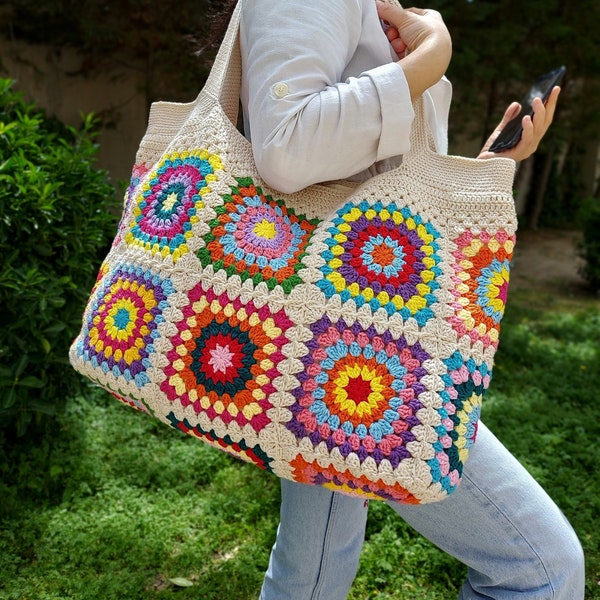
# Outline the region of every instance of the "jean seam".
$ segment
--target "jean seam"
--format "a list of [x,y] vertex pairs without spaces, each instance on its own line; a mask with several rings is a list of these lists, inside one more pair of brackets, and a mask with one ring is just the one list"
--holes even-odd
[[327,571],[326,567],[328,559],[328,549],[330,544],[331,534],[336,508],[337,494],[333,493],[331,498],[328,517],[323,540],[323,548],[321,561],[319,566],[319,570],[310,600],[319,600],[320,593],[323,585],[323,574]]
[[552,579],[542,558],[535,548],[531,545],[526,537],[509,517],[492,499],[481,487],[476,484],[474,480],[465,473],[463,473],[463,478],[468,480],[473,487],[485,498],[490,505],[494,507],[499,514],[510,524],[513,529],[525,543],[536,557],[544,572],[553,598],[556,598],[556,591],[553,584]]

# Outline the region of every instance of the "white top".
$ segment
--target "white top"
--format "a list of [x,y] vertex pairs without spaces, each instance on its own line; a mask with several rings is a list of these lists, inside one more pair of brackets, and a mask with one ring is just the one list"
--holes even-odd
[[[374,0],[243,0],[240,33],[242,56],[242,81],[241,98],[247,133],[252,142],[254,157],[259,172],[268,185],[284,193],[292,193],[314,183],[343,179],[361,180],[400,163],[399,156],[409,151],[409,136],[414,114],[407,82],[381,26]],[[447,153],[447,123],[451,94],[450,82],[444,79],[424,93],[425,114],[440,153]]]

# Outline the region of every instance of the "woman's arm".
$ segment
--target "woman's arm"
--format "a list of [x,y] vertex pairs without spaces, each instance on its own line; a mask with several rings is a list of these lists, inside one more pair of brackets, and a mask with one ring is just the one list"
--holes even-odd
[[[381,31],[376,10],[358,0],[312,0],[271,2],[264,0],[244,0],[241,28],[243,70],[242,101],[245,109],[255,160],[261,175],[269,185],[283,192],[294,192],[313,183],[349,177],[368,168],[377,161],[405,153],[409,147],[409,135],[414,115],[409,88],[402,68],[392,61],[388,42]],[[353,63],[350,67],[358,76],[345,78],[344,73],[361,52],[356,52],[358,43],[380,44],[379,52],[390,57],[387,64],[373,68]],[[365,28],[380,35],[365,38]]]

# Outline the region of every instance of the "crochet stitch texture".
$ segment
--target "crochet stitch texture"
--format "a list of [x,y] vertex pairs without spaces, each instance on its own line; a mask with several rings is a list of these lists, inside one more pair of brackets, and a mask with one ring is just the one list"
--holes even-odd
[[74,367],[122,401],[212,445],[279,476],[356,495],[416,504],[440,500],[456,489],[476,435],[483,395],[489,386],[505,303],[516,228],[511,188],[515,164],[507,160],[481,161],[435,155],[419,103],[409,152],[400,167],[346,191],[318,185],[285,197],[261,183],[249,144],[233,127],[239,88],[239,57],[236,13],[205,88],[192,104],[155,103],[137,156],[118,233],[101,268],[69,356]]

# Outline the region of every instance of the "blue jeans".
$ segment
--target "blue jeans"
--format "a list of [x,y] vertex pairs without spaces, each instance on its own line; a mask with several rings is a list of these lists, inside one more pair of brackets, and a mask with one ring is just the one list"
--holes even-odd
[[[480,424],[477,442],[473,448],[460,487],[441,503],[413,506],[390,503],[391,507],[408,523],[436,545],[468,566],[468,576],[459,594],[459,600],[485,599],[508,600],[582,600],[584,596],[584,562],[581,546],[573,530],[561,512],[539,485],[484,425]],[[367,520],[367,504],[364,500],[332,492],[326,489],[282,480],[281,520],[262,589],[261,600],[342,600],[346,598],[357,570]]]

